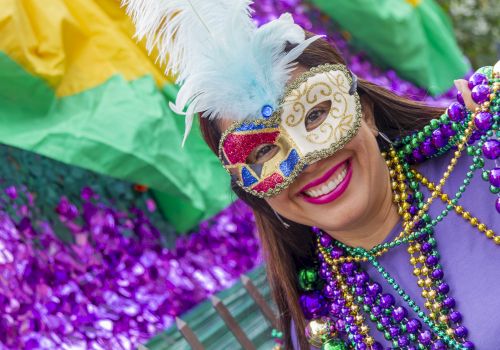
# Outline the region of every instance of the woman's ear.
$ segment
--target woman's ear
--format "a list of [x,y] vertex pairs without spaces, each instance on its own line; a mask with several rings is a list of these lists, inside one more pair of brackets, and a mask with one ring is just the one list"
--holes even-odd
[[378,129],[375,122],[374,109],[374,103],[368,96],[364,95],[360,97],[361,101],[363,115],[363,119],[366,123],[370,129],[370,130],[375,137],[378,136]]

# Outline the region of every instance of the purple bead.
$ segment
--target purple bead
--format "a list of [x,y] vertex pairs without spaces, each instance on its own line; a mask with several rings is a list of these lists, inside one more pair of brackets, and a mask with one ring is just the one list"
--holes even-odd
[[404,335],[403,335],[398,338],[398,345],[403,348],[407,346],[409,343],[409,342],[408,338]]
[[431,255],[426,258],[426,262],[425,262],[427,266],[432,267],[430,266],[434,266],[438,263],[439,259],[436,256],[432,255]]
[[455,335],[458,337],[463,338],[467,337],[468,333],[468,329],[465,326],[461,325],[456,328],[455,329]]
[[482,84],[474,87],[471,92],[471,96],[474,101],[478,104],[481,104],[489,100],[489,96],[490,90],[489,86],[484,84]]
[[335,291],[336,293],[336,288],[332,287],[330,284],[326,284],[323,288],[323,295],[326,297],[330,299],[332,299],[336,298]]
[[351,286],[355,283],[355,280],[356,282],[355,276],[348,276],[346,279],[346,283]]
[[320,238],[320,242],[323,247],[325,247],[325,248],[330,246],[332,242],[332,240],[331,236],[327,235],[328,234],[323,234]]
[[382,312],[382,310],[380,306],[376,305],[374,305],[371,309],[372,313],[376,316],[379,316]]
[[474,122],[476,126],[479,130],[483,130],[485,131],[491,128],[492,125],[493,117],[491,113],[482,111],[482,112],[477,113],[475,117]]
[[365,350],[369,349],[366,347],[368,346],[361,342],[357,343],[356,344],[356,350]]
[[496,187],[500,187],[500,167],[499,167],[492,169],[489,174],[489,180],[492,185]]
[[439,148],[443,147],[447,144],[448,140],[447,139],[441,130],[440,128],[437,129],[433,131],[431,141],[433,145],[437,148]]
[[357,333],[359,330],[358,326],[356,325],[352,325],[349,330],[351,333]]
[[399,307],[395,307],[392,312],[392,316],[395,320],[399,322],[403,320],[407,315],[407,313],[406,309],[401,306],[397,306]]
[[342,332],[345,331],[346,324],[344,320],[342,319],[337,319],[337,322],[336,320],[335,325],[337,330]]
[[386,316],[382,316],[380,319],[380,323],[385,327],[387,327],[391,324],[391,320],[390,317]]
[[336,317],[339,317],[341,312],[341,306],[336,303],[331,303],[333,304],[330,304],[329,310],[332,315]]
[[371,296],[377,296],[377,294],[381,292],[382,289],[380,285],[376,282],[373,283],[368,285],[367,288],[367,293]]
[[427,139],[421,144],[420,148],[420,152],[425,156],[429,157],[433,155],[436,151],[436,150],[431,141],[429,140],[431,139]]
[[431,274],[432,278],[438,280],[438,279],[442,279],[444,275],[443,270],[441,269],[435,269],[437,270],[433,270]]
[[361,343],[363,339],[363,336],[362,335],[358,333],[359,334],[354,334],[353,338],[356,343]]
[[388,330],[390,335],[394,338],[398,336],[400,331],[398,327],[394,326],[390,326]]
[[465,101],[464,101],[462,93],[459,90],[456,96],[457,101],[462,105],[465,106]]
[[425,160],[425,158],[422,154],[419,149],[414,149],[412,152],[412,156],[415,160],[417,162],[421,162]]
[[372,350],[383,350],[383,346],[378,342],[375,342],[372,346]]
[[464,119],[466,115],[464,107],[460,104],[456,102],[454,102],[449,106],[447,110],[447,114],[450,119],[451,120],[455,122],[459,122],[463,120]]
[[447,123],[449,124],[442,124],[440,127],[440,128],[447,137],[451,137],[455,135],[456,135],[456,131],[452,128],[451,123]]
[[354,317],[351,315],[349,315],[345,317],[345,319],[346,323],[350,325],[353,324],[354,320]]
[[431,346],[431,349],[434,350],[446,350],[446,345],[441,339],[437,339]]
[[380,298],[380,306],[385,309],[386,309],[394,305],[395,300],[393,296],[390,294],[382,294]]
[[495,204],[497,212],[500,213],[500,197],[498,197],[496,201],[496,204]]
[[485,142],[482,148],[483,153],[486,158],[489,159],[495,160],[496,159],[500,156],[500,141],[494,139],[490,139]]
[[450,289],[448,284],[443,282],[444,283],[441,283],[438,287],[438,292],[441,294],[446,294],[448,293]]
[[350,308],[344,306],[344,307],[341,308],[341,315],[349,315],[350,313]]
[[415,319],[410,319],[407,323],[406,328],[407,326],[407,331],[410,333],[414,333],[421,328],[421,324],[419,320]]
[[432,249],[432,245],[430,243],[426,242],[424,242],[423,244],[422,242],[421,248],[422,252],[427,253],[431,251]]
[[364,294],[365,292],[364,288],[359,286],[356,286],[355,291],[356,295],[360,296]]
[[456,303],[454,298],[452,297],[446,297],[443,302],[443,306],[449,309],[455,307]]
[[364,297],[364,303],[367,305],[372,306],[374,302],[374,298],[370,296],[366,295]]
[[432,339],[430,331],[426,330],[422,331],[421,331],[418,336],[418,340],[424,345],[429,345]]
[[324,298],[319,292],[315,291],[315,292],[304,294],[300,297],[300,304],[304,313],[305,317],[309,319],[315,318],[319,316],[324,315],[325,311],[324,304]]
[[411,207],[410,205],[409,212],[412,215],[416,215],[418,212],[418,208],[416,206],[412,205]]
[[449,317],[452,322],[456,323],[461,322],[462,318],[462,317],[461,313],[457,311],[454,311],[450,313]]
[[342,249],[338,247],[333,247],[330,254],[333,259],[338,259],[343,256],[344,253]]
[[473,90],[472,89],[476,86],[479,85],[488,84],[488,79],[484,74],[480,73],[474,73],[469,79],[468,83],[469,89]]
[[475,347],[474,343],[470,341],[467,341],[462,344],[465,348],[470,349],[471,349],[471,350],[475,348]]
[[341,265],[341,272],[348,275],[352,275],[356,267],[356,264],[353,262],[346,262]]
[[369,280],[369,276],[367,272],[363,271],[356,274],[356,283],[358,286],[362,286],[363,285]]

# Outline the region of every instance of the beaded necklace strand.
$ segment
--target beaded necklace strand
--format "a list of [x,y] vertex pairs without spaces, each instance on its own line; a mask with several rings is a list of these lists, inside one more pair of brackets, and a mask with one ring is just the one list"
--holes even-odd
[[[383,349],[382,345],[371,336],[365,315],[373,322],[393,348],[418,349],[474,349],[474,344],[468,339],[468,330],[462,323],[462,315],[456,308],[456,301],[450,294],[450,287],[445,281],[435,237],[435,228],[452,210],[496,244],[500,246],[500,236],[465,209],[458,203],[477,170],[481,170],[481,178],[489,183],[491,193],[497,195],[496,208],[500,214],[500,168],[485,169],[485,159],[495,160],[500,157],[499,126],[500,99],[497,93],[500,89],[500,63],[494,68],[490,67],[481,68],[469,80],[473,100],[480,106],[472,113],[467,111],[461,95],[457,96],[458,102],[452,104],[439,119],[434,119],[420,131],[403,138],[396,143],[396,148],[382,154],[388,166],[394,203],[402,220],[402,230],[393,241],[380,244],[369,250],[348,246],[335,240],[315,227],[313,231],[317,238],[318,267],[300,270],[298,278],[300,287],[304,292],[299,299],[306,318],[310,320],[305,332],[311,344],[324,350],[361,349]],[[409,260],[428,313],[426,314],[385,269],[377,259],[394,248],[407,243]],[[453,156],[441,179],[435,184],[410,166],[414,164],[442,155],[454,148]],[[464,151],[472,158],[472,163],[461,185],[453,198],[443,192],[443,188]],[[361,266],[362,262],[371,264],[406,305],[400,305],[392,294],[383,291],[379,283],[374,282]],[[436,218],[431,218],[429,210],[435,199],[441,200],[446,206]],[[421,185],[430,190],[430,196],[425,200]],[[410,318],[408,308],[416,314],[418,318]]]

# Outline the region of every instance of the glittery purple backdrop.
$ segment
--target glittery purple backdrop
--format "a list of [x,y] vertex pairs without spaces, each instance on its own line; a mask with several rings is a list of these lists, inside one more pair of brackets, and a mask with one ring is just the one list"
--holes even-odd
[[[201,224],[199,231],[178,241],[175,249],[169,250],[162,246],[159,232],[148,219],[148,213],[137,210],[119,211],[101,202],[89,188],[83,189],[80,203],[71,203],[63,197],[56,209],[60,220],[50,223],[36,215],[36,202],[28,189],[21,190],[11,186],[3,189],[0,198],[0,349],[131,349],[147,340],[171,324],[174,316],[181,314],[211,294],[227,287],[242,273],[261,263],[252,214],[242,203],[237,202],[209,221]],[[393,71],[381,72],[362,55],[350,55],[345,41],[338,34],[331,32],[336,28],[317,11],[297,1],[267,1],[257,1],[256,21],[261,22],[275,18],[282,12],[291,12],[297,22],[307,29],[317,33],[326,33],[350,62],[350,67],[357,75],[402,94],[443,106],[449,103],[452,92],[439,98],[429,98],[425,91],[401,79]],[[58,230],[67,230],[71,233],[68,242],[63,242],[53,234]],[[154,211],[154,203],[150,202],[148,208]]]

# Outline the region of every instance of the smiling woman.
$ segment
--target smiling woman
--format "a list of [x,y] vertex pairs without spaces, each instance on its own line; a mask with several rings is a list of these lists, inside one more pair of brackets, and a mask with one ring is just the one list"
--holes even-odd
[[[128,4],[142,34],[146,35],[152,44],[160,43],[164,52],[173,51],[168,65],[180,75],[181,91],[175,109],[187,116],[188,129],[197,112],[205,140],[232,178],[232,190],[254,210],[267,266],[268,276],[278,308],[286,348],[361,349],[405,348],[410,349],[442,349],[499,348],[500,306],[498,281],[482,277],[478,270],[491,277],[500,270],[498,220],[493,206],[476,201],[500,192],[500,169],[491,162],[500,156],[500,144],[496,138],[499,116],[500,66],[484,68],[473,76],[466,87],[460,82],[459,102],[452,105],[446,112],[403,98],[355,76],[335,49],[323,39],[306,32],[285,15],[259,28],[250,20],[249,1],[220,1],[225,6],[205,8],[204,2],[154,2],[157,6],[130,0]],[[481,239],[467,233],[472,230],[482,233]],[[481,303],[477,302],[479,293],[472,286],[481,286]],[[483,180],[490,181],[490,188],[481,185]],[[474,186],[474,194],[464,191],[470,186]],[[482,168],[482,179],[473,173]],[[461,157],[465,149],[473,157]]]

